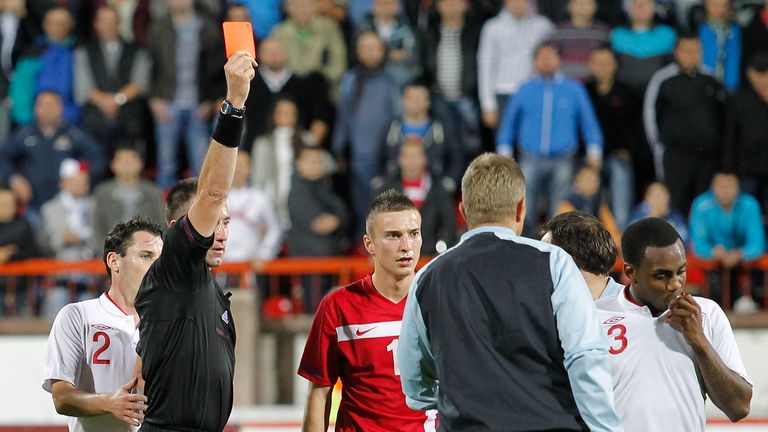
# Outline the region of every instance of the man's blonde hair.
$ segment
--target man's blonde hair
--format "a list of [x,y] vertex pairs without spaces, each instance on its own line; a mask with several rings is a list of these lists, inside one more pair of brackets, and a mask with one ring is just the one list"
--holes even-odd
[[462,204],[466,220],[469,228],[482,224],[504,222],[516,216],[517,204],[525,197],[525,178],[518,164],[512,159],[491,153],[484,153],[473,160],[467,169],[462,179]]

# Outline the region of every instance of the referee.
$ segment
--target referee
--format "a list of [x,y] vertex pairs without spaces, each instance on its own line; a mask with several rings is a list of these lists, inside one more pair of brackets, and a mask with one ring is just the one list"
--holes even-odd
[[525,180],[519,166],[509,158],[487,153],[478,157],[471,163],[462,179],[462,201],[459,206],[470,230],[462,236],[460,243],[433,260],[416,275],[407,299],[397,353],[401,382],[408,406],[418,411],[438,407],[440,430],[562,431],[622,432],[622,427],[614,408],[610,362],[595,308],[582,276],[570,256],[558,247],[520,236],[525,218]]
[[167,216],[170,227],[164,237],[164,247],[159,259],[153,264],[143,281],[136,300],[136,308],[140,316],[138,349],[148,405],[140,432],[186,431],[217,432],[224,429],[232,409],[233,389],[235,330],[228,297],[216,283],[209,267],[220,266],[226,243],[228,218],[226,200],[233,178],[238,145],[241,137],[244,108],[256,63],[246,52],[237,52],[228,61],[224,68],[227,84],[227,93],[198,181],[184,179],[172,189],[168,197]]

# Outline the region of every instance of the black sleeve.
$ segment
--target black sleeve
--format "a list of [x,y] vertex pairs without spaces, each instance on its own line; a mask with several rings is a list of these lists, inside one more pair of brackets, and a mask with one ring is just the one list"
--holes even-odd
[[461,182],[465,164],[463,151],[458,139],[459,135],[454,126],[447,123],[441,122],[443,128],[444,142],[444,164],[445,168],[444,175],[449,177],[458,184]]
[[151,267],[150,274],[158,280],[156,285],[168,290],[188,290],[201,285],[194,283],[194,279],[202,274],[206,274],[207,266],[205,262],[205,255],[213,243],[213,234],[209,237],[204,237],[196,231],[185,215],[165,232],[163,248],[160,257]]
[[306,82],[308,89],[306,96],[310,99],[307,108],[307,113],[309,122],[317,120],[324,122],[331,128],[333,120],[333,106],[330,101],[329,96],[329,87],[326,79],[320,73],[313,73],[306,77]]
[[737,151],[740,140],[740,124],[737,107],[737,96],[729,99],[726,105],[726,112],[725,116],[726,120],[725,135],[722,158],[722,167],[727,170],[734,170],[737,168],[736,159]]
[[205,27],[201,34],[200,64],[198,66],[200,89],[200,93],[199,97],[200,101],[212,102],[225,97],[226,93],[226,80],[223,68],[227,61],[224,46],[223,33],[221,29],[221,25],[211,20],[204,20]]

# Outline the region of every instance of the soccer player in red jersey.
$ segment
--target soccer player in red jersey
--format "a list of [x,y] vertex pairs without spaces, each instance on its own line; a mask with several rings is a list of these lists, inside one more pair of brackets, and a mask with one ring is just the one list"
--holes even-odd
[[332,387],[339,377],[343,384],[342,396],[336,423],[336,432],[363,431],[436,431],[436,410],[414,411],[407,407],[401,387],[397,362],[397,349],[406,298],[420,254],[421,243],[421,217],[415,205],[403,194],[394,190],[389,190],[379,195],[371,204],[366,220],[366,234],[363,238],[366,249],[374,260],[374,273],[347,286],[329,293],[321,302],[315,316],[297,374],[310,381],[303,427],[304,432],[327,432]]

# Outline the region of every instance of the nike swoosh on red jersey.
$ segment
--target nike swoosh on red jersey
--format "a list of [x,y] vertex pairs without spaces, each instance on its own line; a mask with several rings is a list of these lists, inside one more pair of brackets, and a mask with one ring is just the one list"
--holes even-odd
[[372,327],[372,328],[362,331],[359,329],[357,329],[355,333],[356,333],[357,336],[362,336],[374,329],[377,327]]

